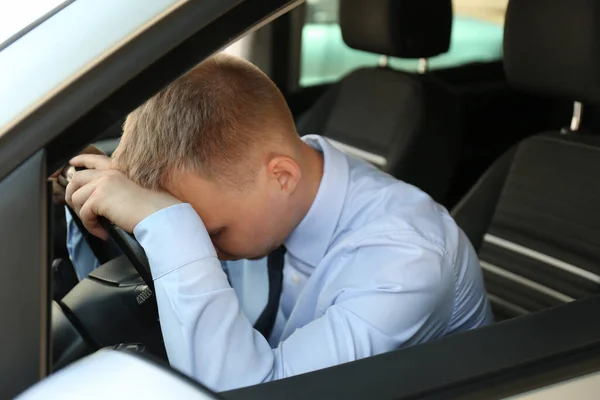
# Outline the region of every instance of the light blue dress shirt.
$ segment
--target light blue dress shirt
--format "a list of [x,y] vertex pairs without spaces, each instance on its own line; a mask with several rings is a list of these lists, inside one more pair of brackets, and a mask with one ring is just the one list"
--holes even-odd
[[77,276],[79,280],[84,279],[91,272],[100,265],[98,261],[85,241],[81,232],[72,218],[71,213],[65,208],[66,222],[67,228],[66,247]]
[[136,226],[134,234],[148,255],[154,280],[163,336],[171,365],[215,390],[225,390],[278,379],[378,354],[491,323],[493,318],[486,296],[476,253],[466,237],[445,209],[417,188],[395,179],[364,162],[345,155],[320,136],[310,135],[303,140],[324,153],[324,174],[316,197],[307,215],[287,239],[282,296],[274,329],[268,343],[251,325],[267,302],[266,261],[240,261],[226,264],[235,290],[230,285],[200,218],[188,204],[175,205],[150,215]]

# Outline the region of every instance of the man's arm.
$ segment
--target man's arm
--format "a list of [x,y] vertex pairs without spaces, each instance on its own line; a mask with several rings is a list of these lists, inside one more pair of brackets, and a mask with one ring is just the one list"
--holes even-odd
[[[154,213],[136,226],[134,233],[148,255],[154,278],[162,330],[171,365],[216,390],[224,390],[260,383],[326,367],[391,350],[407,343],[419,342],[443,333],[452,311],[453,285],[452,269],[444,268],[442,251],[426,242],[404,245],[389,235],[351,255],[343,279],[350,279],[354,270],[363,274],[336,295],[336,299],[323,316],[297,330],[275,349],[256,331],[241,310],[237,299],[222,270],[209,237],[199,217],[188,204],[179,204]],[[371,280],[364,281],[365,270],[371,270]]]

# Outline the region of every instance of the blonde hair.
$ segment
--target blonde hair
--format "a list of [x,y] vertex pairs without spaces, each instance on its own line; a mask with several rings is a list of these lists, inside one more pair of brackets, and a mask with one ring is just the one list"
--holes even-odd
[[255,66],[241,59],[221,53],[204,61],[165,88],[128,115],[124,124],[121,142],[113,156],[119,168],[132,180],[143,187],[155,189],[160,188],[171,173],[177,169],[198,172],[209,178],[218,178],[239,185],[252,179],[251,174],[257,166],[255,161],[257,150],[267,142],[280,136],[293,135],[297,137],[292,116],[283,96],[273,82]]

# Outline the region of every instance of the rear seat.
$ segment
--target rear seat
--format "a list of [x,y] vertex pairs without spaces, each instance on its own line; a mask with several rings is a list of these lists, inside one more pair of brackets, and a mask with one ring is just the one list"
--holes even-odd
[[600,103],[600,32],[596,27],[600,22],[599,8],[595,3],[584,0],[537,0],[513,1],[509,4],[505,26],[504,52],[507,78],[514,86],[537,93],[574,101],[574,112],[570,127],[562,131],[548,132],[524,140],[497,160],[452,213],[479,252],[487,290],[498,320],[519,316],[566,303],[598,293],[600,289],[600,137],[580,130],[582,102]]
[[[385,66],[357,69],[330,87],[318,101],[298,120],[297,127],[301,135],[315,133],[325,136],[342,151],[360,157],[397,177],[422,189],[438,201],[444,203],[449,184],[456,166],[460,149],[459,108],[458,96],[445,83],[423,70],[417,75],[390,69],[385,61]],[[384,0],[374,2],[370,0],[340,0],[339,18],[343,38],[347,45],[355,49],[384,55],[383,60],[387,60],[387,56],[420,59],[424,66],[427,58],[447,52],[449,48],[452,22],[452,0]]]

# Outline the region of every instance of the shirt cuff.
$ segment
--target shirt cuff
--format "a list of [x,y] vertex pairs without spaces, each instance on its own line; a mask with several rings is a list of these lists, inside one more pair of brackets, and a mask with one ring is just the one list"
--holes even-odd
[[155,280],[174,270],[199,259],[211,257],[217,257],[215,249],[202,221],[190,204],[184,203],[171,206],[151,214],[136,225],[133,232],[136,238],[145,251],[151,267],[152,276]]

